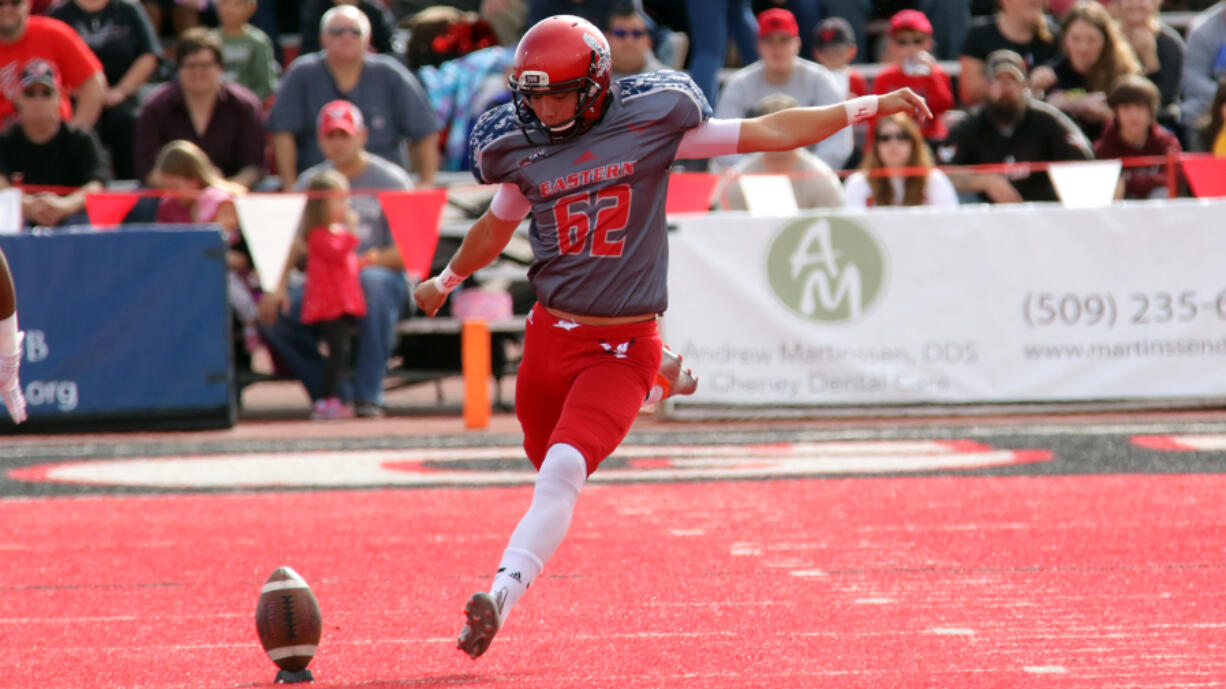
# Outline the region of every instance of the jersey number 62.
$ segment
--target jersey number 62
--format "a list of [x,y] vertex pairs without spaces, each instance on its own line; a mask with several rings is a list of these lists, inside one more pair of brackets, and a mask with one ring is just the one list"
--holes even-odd
[[[581,254],[586,252],[595,257],[621,257],[625,238],[617,235],[628,223],[631,193],[629,184],[617,184],[598,191],[584,191],[564,197],[555,202],[554,213],[560,254]],[[595,218],[595,228],[593,232],[593,210]]]

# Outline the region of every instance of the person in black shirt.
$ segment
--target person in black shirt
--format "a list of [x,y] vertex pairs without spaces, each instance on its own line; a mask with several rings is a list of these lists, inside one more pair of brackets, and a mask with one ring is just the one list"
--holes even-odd
[[985,75],[985,63],[988,55],[997,50],[1007,49],[1021,55],[1028,69],[1047,63],[1059,54],[1058,27],[1044,9],[1047,3],[1042,0],[998,0],[999,12],[991,16],[975,18],[967,32],[960,54],[959,100],[966,107],[976,105],[983,99],[987,86]]
[[61,85],[57,68],[50,61],[35,59],[27,63],[21,75],[21,92],[17,95],[18,121],[0,136],[0,185],[21,184],[27,187],[23,195],[22,208],[27,225],[51,226],[88,223],[85,208],[85,194],[102,190],[105,177],[99,143],[92,132],[79,129],[63,121],[59,111]]
[[110,154],[114,177],[121,179],[135,179],[133,164],[134,130],[140,106],[138,91],[151,77],[157,68],[162,51],[152,25],[144,10],[133,0],[72,0],[57,5],[49,15],[72,26],[100,60],[109,86],[104,96],[104,108],[95,130]]
[[[943,164],[970,165],[1093,159],[1092,148],[1085,136],[1070,119],[1054,107],[1030,97],[1027,88],[1026,66],[1023,58],[1015,52],[1000,49],[988,56],[986,74],[988,78],[984,102],[970,111],[951,131],[946,143],[938,148]],[[977,192],[984,201],[996,203],[1059,200],[1047,174],[1025,170],[1012,173],[954,173],[949,176],[959,192]]]

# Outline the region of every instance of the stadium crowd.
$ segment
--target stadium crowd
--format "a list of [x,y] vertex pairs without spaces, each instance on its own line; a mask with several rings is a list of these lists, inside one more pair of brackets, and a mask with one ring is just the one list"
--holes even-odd
[[[695,165],[724,175],[716,206],[743,209],[746,202],[733,180],[746,173],[790,174],[799,207],[914,205],[1057,200],[1045,171],[1017,164],[1101,158],[1149,159],[1123,168],[1116,198],[1152,198],[1188,192],[1153,158],[1191,150],[1226,156],[1226,4],[1207,0],[779,0],[469,0],[432,4],[403,0],[0,0],[0,186],[23,185],[22,210],[28,227],[86,223],[84,196],[110,185],[202,194],[200,203],[179,208],[182,222],[208,221],[244,192],[304,189],[324,169],[340,170],[355,190],[435,186],[469,167],[468,134],[481,112],[511,99],[505,78],[519,34],[540,19],[553,14],[578,14],[606,31],[615,77],[663,69],[687,70],[721,117],[743,117],[908,87],[926,98],[936,117],[923,123],[896,117],[862,123],[803,151],[701,160]],[[387,323],[410,313],[409,290],[387,290],[385,277],[404,268],[394,252],[362,258],[363,287],[382,324],[367,336],[393,338]],[[284,284],[257,319],[267,341],[285,343],[293,328]],[[356,245],[366,252],[392,244],[378,207],[357,204]],[[187,142],[212,169],[185,176],[164,163]],[[368,375],[351,401],[363,415],[379,415],[381,389]],[[166,200],[151,199],[132,207],[127,222],[151,222],[167,218]],[[363,371],[387,359],[387,346],[359,346],[357,369]],[[316,358],[292,371],[312,389],[322,364]],[[250,261],[235,258],[236,279],[252,286]],[[1007,168],[966,171],[963,165],[1007,164]],[[250,308],[242,323],[250,335],[256,320]],[[220,190],[203,213],[205,190]],[[291,370],[299,358],[284,344]]]

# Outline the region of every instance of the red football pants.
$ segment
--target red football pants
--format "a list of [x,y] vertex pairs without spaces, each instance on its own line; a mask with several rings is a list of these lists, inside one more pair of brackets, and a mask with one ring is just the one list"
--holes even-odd
[[661,360],[662,343],[656,320],[609,326],[577,325],[570,321],[561,321],[537,304],[529,315],[522,360],[517,373],[516,412],[524,433],[524,447],[531,462],[539,469],[550,446],[557,443],[566,443],[578,449],[585,457],[589,475],[617,447],[627,434],[656,376]]

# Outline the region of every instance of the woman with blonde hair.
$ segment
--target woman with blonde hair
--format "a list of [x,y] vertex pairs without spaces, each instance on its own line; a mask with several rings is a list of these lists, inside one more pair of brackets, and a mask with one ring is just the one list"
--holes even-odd
[[934,166],[932,152],[923,138],[919,127],[914,120],[902,113],[880,118],[875,122],[870,145],[859,170],[847,178],[844,189],[847,207],[919,206],[923,205],[950,208],[958,206],[957,193],[947,176]]
[[188,140],[174,140],[163,146],[156,158],[151,179],[156,186],[172,192],[161,199],[155,220],[160,223],[202,223],[217,222],[231,234],[238,226],[232,203],[232,199],[245,193],[245,188],[223,178],[200,147]]
[[1091,141],[1098,139],[1114,114],[1107,102],[1107,94],[1116,80],[1123,76],[1140,74],[1141,70],[1130,45],[1120,32],[1108,11],[1097,2],[1083,0],[1075,5],[1065,16],[1062,23],[1062,54],[1050,63],[1032,71],[1030,81],[1033,89],[1046,92],[1045,100],[1070,116]]
[[258,317],[258,285],[251,258],[239,229],[239,222],[233,199],[246,193],[245,188],[224,178],[200,147],[188,140],[174,140],[164,145],[157,155],[150,179],[156,186],[169,192],[160,199],[154,222],[162,224],[216,224],[221,227],[227,240],[228,291],[230,304],[243,333],[244,351],[235,351],[240,364],[245,363],[247,354],[262,346],[255,324]]

